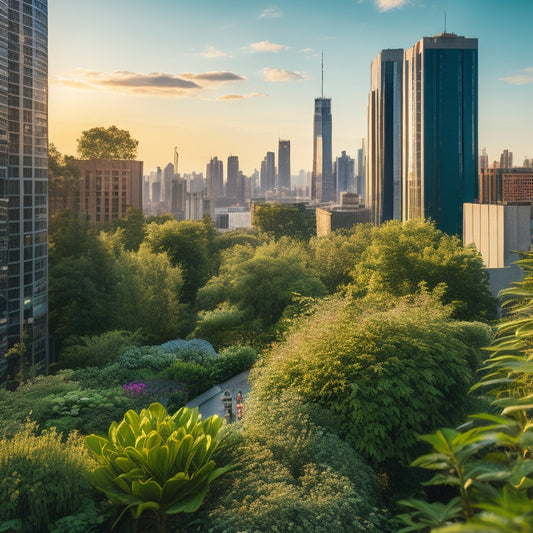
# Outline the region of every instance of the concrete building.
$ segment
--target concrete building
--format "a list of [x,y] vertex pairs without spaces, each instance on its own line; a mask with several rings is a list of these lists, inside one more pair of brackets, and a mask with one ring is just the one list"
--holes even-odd
[[505,149],[502,153],[500,157],[500,165],[499,163],[500,168],[504,168],[508,169],[513,167],[513,154],[511,151],[510,153],[508,149]]
[[239,169],[239,161],[238,156],[229,156],[227,160],[227,172],[226,195],[227,201],[234,205],[243,205],[245,193],[244,188],[244,179],[242,173]]
[[368,141],[365,203],[370,210],[372,221],[376,224],[380,224],[387,220],[402,220],[402,113],[403,49],[387,49],[381,51],[371,63],[371,87],[368,103]]
[[276,170],[275,161],[275,152],[267,152],[265,157],[261,164],[261,173],[260,177],[261,185],[261,193],[264,193],[268,191],[274,191],[275,187]]
[[323,236],[327,235],[333,231],[344,228],[347,229],[352,227],[357,224],[370,222],[370,212],[362,205],[354,207],[341,206],[325,207],[316,207],[317,236]]
[[[75,164],[80,170],[79,197],[79,210],[87,214],[89,220],[97,224],[123,217],[129,207],[143,209],[142,191],[143,187],[143,162],[126,160],[94,160],[76,160]],[[161,181],[157,181],[152,184],[152,197],[156,203],[160,194]]]
[[517,251],[529,251],[531,244],[530,211],[530,205],[504,205],[465,203],[464,208],[464,232],[463,241],[465,245],[473,243],[480,252],[488,270],[492,292],[494,296],[513,282],[520,282],[523,278],[523,273],[519,266],[512,263],[519,259]]
[[314,111],[313,144],[313,160],[312,181],[311,200],[318,203],[336,201],[336,186],[333,175],[332,156],[332,129],[331,98],[320,97],[315,99]]
[[447,33],[443,33],[434,37],[424,37],[404,53],[402,178],[403,220],[422,217],[433,219],[441,230],[451,235],[462,235],[463,217],[463,203],[473,202],[478,195],[478,40]]
[[479,157],[479,170],[486,169],[489,167],[489,162],[488,155],[486,149],[487,148],[483,148],[482,153]]
[[47,199],[48,163],[48,21],[46,0],[23,2],[0,0],[0,372],[4,362],[3,356],[8,348],[21,341],[26,333],[27,363],[40,365],[41,370],[46,370],[49,364],[47,275],[48,249],[47,237],[48,225]]
[[252,229],[251,215],[251,211],[249,208],[241,207],[227,207],[225,208],[215,208],[215,220],[214,222],[215,228],[223,232],[232,231],[242,229]]
[[278,180],[277,185],[279,189],[285,189],[289,190],[291,187],[291,178],[290,155],[290,140],[281,140],[280,138],[278,146]]
[[365,139],[362,139],[361,147],[357,151],[357,168],[356,187],[356,191],[360,196],[362,200],[366,201],[366,184],[367,162],[367,157],[366,144]]

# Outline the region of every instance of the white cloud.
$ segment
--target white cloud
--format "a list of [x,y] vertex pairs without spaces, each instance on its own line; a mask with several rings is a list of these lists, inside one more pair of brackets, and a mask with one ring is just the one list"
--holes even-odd
[[198,54],[206,58],[212,58],[229,57],[229,56],[226,52],[219,50],[212,46],[207,46],[207,47],[205,52]]
[[311,48],[305,48],[300,50],[301,53],[309,53],[313,52],[313,49]]
[[265,67],[263,71],[264,80],[270,82],[298,81],[302,80],[307,79],[307,75],[304,73],[296,71],[294,72],[283,69],[277,69]]
[[277,52],[290,49],[290,47],[286,45],[273,43],[267,40],[259,42],[253,43],[249,46],[254,50],[260,52]]
[[76,69],[50,81],[55,85],[72,88],[95,91],[100,90],[110,90],[114,92],[160,96],[194,96],[200,91],[223,82],[239,81],[246,80],[246,78],[233,72],[219,71],[194,74],[190,73],[175,74],[163,73],[137,73],[125,71],[103,72],[81,69]]
[[502,78],[500,79],[510,84],[517,85],[521,85],[526,84],[533,83],[533,67],[528,68],[521,69],[517,74]]
[[391,9],[403,7],[405,5],[409,3],[409,0],[376,0],[376,3],[380,11],[386,11]]
[[231,94],[223,95],[217,98],[217,100],[228,101],[245,99],[259,97],[263,97],[267,96],[266,94],[256,93],[254,93],[256,92],[245,95],[235,94]]
[[278,18],[282,15],[281,14],[280,10],[276,7],[272,8],[265,9],[260,15],[260,18]]

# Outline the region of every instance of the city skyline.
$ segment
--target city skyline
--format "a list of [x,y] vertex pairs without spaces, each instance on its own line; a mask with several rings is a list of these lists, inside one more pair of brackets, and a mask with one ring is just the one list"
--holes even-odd
[[139,155],[147,171],[172,160],[174,146],[179,147],[181,172],[201,171],[213,155],[224,161],[229,154],[238,155],[243,172],[248,175],[259,166],[266,151],[276,150],[278,138],[290,139],[292,172],[312,169],[312,102],[320,93],[320,52],[324,52],[324,96],[332,99],[333,158],[345,150],[353,157],[366,135],[366,108],[370,82],[370,63],[383,48],[408,48],[423,37],[442,33],[447,12],[447,31],[479,40],[479,148],[487,147],[490,161],[497,159],[505,147],[514,153],[516,164],[533,155],[533,143],[526,127],[533,118],[533,110],[529,103],[533,81],[533,62],[527,54],[528,22],[533,14],[533,3],[519,0],[504,6],[495,0],[472,0],[465,5],[457,0],[438,0],[429,7],[418,1],[386,0],[333,1],[326,9],[321,3],[294,1],[288,5],[232,0],[223,4],[204,0],[185,6],[166,0],[155,0],[148,11],[141,1],[91,2],[57,0],[49,5],[50,140],[63,152],[75,155],[76,139],[87,128],[113,125],[129,130],[139,141]]

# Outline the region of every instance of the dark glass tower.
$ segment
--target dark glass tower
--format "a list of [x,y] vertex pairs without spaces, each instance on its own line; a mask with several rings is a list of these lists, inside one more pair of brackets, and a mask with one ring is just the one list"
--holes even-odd
[[371,220],[377,224],[393,219],[401,220],[401,179],[402,167],[401,163],[402,137],[402,89],[403,49],[388,49],[380,52],[371,64],[371,90],[369,95],[368,116],[368,147],[366,197],[367,207],[371,208]]
[[445,33],[433,37],[425,37],[405,52],[404,67],[403,130],[403,219],[422,217],[433,219],[439,228],[449,234],[462,236],[463,216],[463,203],[473,202],[478,195],[478,40]]
[[281,189],[290,189],[291,185],[290,157],[290,140],[281,140],[280,138],[278,148],[278,187]]
[[[48,65],[47,42],[47,2],[40,0],[0,0],[0,260],[0,345],[3,349],[20,341],[26,333],[28,359],[31,364],[40,364],[45,371],[48,363],[47,240],[47,188],[48,162],[47,77]],[[7,290],[5,285],[7,272]]]
[[322,97],[315,99],[314,125],[313,140],[313,160],[312,183],[311,199],[318,202],[327,202],[336,200],[336,189],[332,166],[332,128],[331,99]]

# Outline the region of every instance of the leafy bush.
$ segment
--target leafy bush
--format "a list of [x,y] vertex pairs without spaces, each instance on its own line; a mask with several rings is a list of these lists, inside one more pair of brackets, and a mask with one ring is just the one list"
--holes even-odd
[[176,361],[165,371],[165,375],[176,382],[183,384],[187,392],[187,398],[190,400],[203,392],[207,390],[215,384],[212,379],[209,369],[197,363],[193,362]]
[[78,338],[76,344],[64,349],[59,358],[59,362],[63,368],[103,367],[113,362],[117,357],[126,347],[138,345],[138,335],[130,332],[122,331],[110,331],[99,335]]
[[223,479],[208,497],[197,531],[227,532],[244,531],[291,531],[305,533],[348,532],[385,532],[386,513],[379,510],[380,503],[377,479],[372,470],[351,447],[330,430],[339,422],[332,413],[314,405],[306,404],[293,392],[285,392],[276,401],[266,406],[249,395],[247,399],[245,416],[242,423],[231,427],[227,447],[220,450],[226,461],[236,461],[241,466]]
[[34,423],[24,426],[13,438],[4,438],[0,440],[0,515],[4,521],[20,519],[21,531],[30,533],[49,532],[48,526],[64,516],[82,511],[85,501],[93,496],[93,490],[82,474],[91,468],[93,462],[86,451],[79,437],[75,434],[70,435],[66,442],[62,442],[61,435],[54,430],[46,431],[41,435],[36,435]]
[[218,432],[224,421],[214,415],[202,421],[197,409],[183,408],[170,417],[162,405],[155,403],[138,414],[133,410],[128,411],[120,423],[112,422],[106,438],[93,435],[86,437],[86,444],[100,466],[88,474],[89,480],[116,505],[122,508],[121,515],[129,509],[134,519],[139,519],[143,512],[150,510],[155,513],[160,531],[164,531],[167,515],[195,512],[203,501],[211,483],[230,468],[215,468],[215,463],[211,458],[219,443]]
[[[356,449],[367,456],[377,465],[391,458],[409,459],[415,453],[418,446],[416,435],[460,420],[464,412],[466,394],[473,378],[468,362],[472,346],[465,344],[465,329],[447,317],[446,310],[433,298],[423,295],[416,298],[401,299],[393,309],[375,309],[372,301],[351,302],[347,300],[334,299],[321,302],[313,316],[302,320],[299,328],[292,331],[284,341],[274,346],[256,375],[255,389],[260,399],[267,404],[275,400],[285,388],[294,388],[308,401],[318,402],[340,414],[344,431]],[[490,327],[478,323],[478,340],[490,338]]]
[[148,369],[159,371],[163,370],[171,365],[176,359],[175,355],[164,351],[160,346],[145,346],[143,347],[132,347],[127,349],[117,357],[116,362],[120,367],[131,370]]
[[117,362],[102,368],[92,367],[75,370],[71,375],[71,379],[79,384],[83,388],[88,388],[97,389],[120,386],[124,383],[129,382],[137,378],[138,371],[121,367]]
[[257,351],[253,348],[249,346],[233,346],[223,350],[218,358],[212,361],[210,365],[211,377],[213,384],[220,383],[227,380],[236,375],[250,368],[257,360]]

